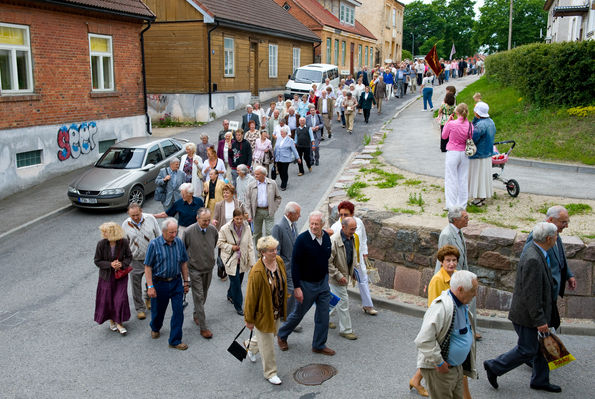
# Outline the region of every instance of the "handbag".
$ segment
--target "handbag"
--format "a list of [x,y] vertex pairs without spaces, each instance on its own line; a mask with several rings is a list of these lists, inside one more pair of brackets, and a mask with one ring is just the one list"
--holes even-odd
[[276,180],[277,174],[276,163],[273,163],[272,167],[271,168],[270,176],[272,180]]
[[[127,266],[129,267],[125,269],[120,268],[120,269],[114,271],[115,277],[115,279],[119,279],[129,274],[133,269],[131,266]],[[119,250],[115,258],[116,259],[118,259],[120,254]]]
[[220,279],[224,279],[227,275],[226,270],[225,272],[225,267],[222,260],[220,256],[217,256],[217,275]]
[[[161,202],[165,201],[166,197],[167,189],[166,191],[167,181],[165,184],[156,186],[154,194],[154,200]],[[166,175],[169,175],[169,173],[166,173]],[[167,172],[167,168],[166,167],[166,172]]]
[[553,370],[566,365],[577,359],[571,354],[570,354],[561,340],[555,333],[555,329],[551,327],[549,332],[545,333],[538,332],[538,338],[540,349],[545,358],[548,363],[549,370]]
[[368,278],[368,281],[373,284],[377,284],[380,280],[378,269],[375,267],[373,265],[367,258],[363,258],[366,265],[366,269]]
[[468,139],[467,137],[465,148],[465,154],[469,157],[470,157],[476,154],[477,150],[477,148],[472,138],[471,127],[471,122],[469,122]]
[[233,341],[228,348],[227,351],[233,356],[241,362],[245,359],[250,346],[250,342],[252,337],[253,331],[251,330],[249,339],[247,347],[245,348],[236,341],[244,330],[245,330],[246,326],[244,326],[241,330],[236,336]]

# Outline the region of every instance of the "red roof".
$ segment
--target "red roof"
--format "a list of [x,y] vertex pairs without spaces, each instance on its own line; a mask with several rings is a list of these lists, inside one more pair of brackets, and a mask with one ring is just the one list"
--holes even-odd
[[355,26],[342,23],[339,19],[317,1],[315,0],[293,0],[295,4],[296,4],[306,11],[310,16],[320,24],[324,26],[329,26],[333,28],[352,33],[375,40],[378,39],[356,19],[355,22]]
[[119,13],[126,14],[133,16],[138,16],[147,19],[154,19],[155,16],[151,10],[144,4],[142,0],[54,0],[50,3],[57,4],[70,5],[75,7],[80,6],[86,8],[94,9],[99,11],[104,10],[114,11]]

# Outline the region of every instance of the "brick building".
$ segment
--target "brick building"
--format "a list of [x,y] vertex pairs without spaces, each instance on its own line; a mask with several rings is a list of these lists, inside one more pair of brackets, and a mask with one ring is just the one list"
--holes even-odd
[[208,121],[242,107],[259,99],[268,99],[282,92],[289,77],[296,68],[313,62],[313,44],[320,42],[315,34],[271,0],[156,0],[146,0],[146,4],[158,15],[156,21],[146,35],[147,87],[149,95],[149,110],[151,117],[156,119],[167,113],[175,119],[184,120]]
[[141,0],[116,1],[112,0],[38,0],[14,1],[0,0],[0,198],[38,183],[52,176],[93,163],[105,149],[114,142],[133,136],[141,136],[147,133],[143,87],[141,44],[141,34],[144,22],[153,20],[154,16]]
[[360,7],[362,3],[356,0],[274,0],[281,6],[315,33],[321,40],[321,45],[316,48],[316,57],[315,61],[324,63],[338,65],[341,75],[354,74],[365,66],[372,66],[377,63],[376,56],[378,46],[376,37],[354,17],[361,14]]

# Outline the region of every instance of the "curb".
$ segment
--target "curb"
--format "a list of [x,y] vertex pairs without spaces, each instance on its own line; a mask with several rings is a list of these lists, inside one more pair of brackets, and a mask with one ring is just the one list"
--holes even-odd
[[547,169],[570,172],[579,173],[591,174],[595,174],[595,167],[580,165],[572,165],[559,163],[538,161],[511,157],[509,159],[510,163],[515,165],[527,167],[533,167]]
[[[426,309],[419,306],[396,301],[387,300],[372,294],[372,298],[376,307],[411,316],[421,318],[425,315]],[[480,316],[477,319],[478,326],[485,328],[501,330],[506,330],[513,331],[513,324],[507,319],[502,319],[490,317]],[[587,326],[579,326],[567,324],[562,324],[559,329],[560,334],[570,335],[595,336],[595,328]],[[352,297],[361,300],[359,290],[348,286],[348,294]]]
[[0,240],[1,240],[13,234],[21,231],[26,229],[31,226],[41,221],[50,217],[58,215],[66,212],[72,208],[74,208],[73,205],[66,205],[48,213],[44,215],[38,217],[30,221],[1,234],[0,235]]

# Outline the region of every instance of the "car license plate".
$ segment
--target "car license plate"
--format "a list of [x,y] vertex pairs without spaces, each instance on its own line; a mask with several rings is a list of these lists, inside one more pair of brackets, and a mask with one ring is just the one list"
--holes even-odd
[[93,198],[83,198],[79,197],[79,202],[82,203],[95,204],[97,203],[97,199]]

